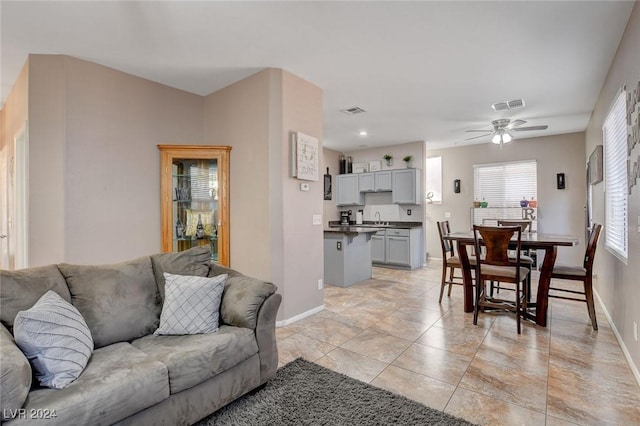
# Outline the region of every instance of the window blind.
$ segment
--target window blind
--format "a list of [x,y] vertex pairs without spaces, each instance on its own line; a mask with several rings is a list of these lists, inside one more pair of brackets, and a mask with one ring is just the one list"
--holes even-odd
[[[533,199],[537,201],[537,162],[533,160],[523,161],[474,165],[474,200],[487,202],[487,208],[474,208],[473,220],[474,224],[490,224],[495,225],[498,219],[522,219],[523,214],[520,202],[523,198],[529,201]],[[537,230],[537,222],[532,220],[532,230]],[[536,213],[532,219],[538,214]]]
[[623,89],[614,101],[603,125],[604,154],[605,200],[605,246],[624,261],[626,262],[628,251],[627,212],[627,137],[626,114],[626,92]]

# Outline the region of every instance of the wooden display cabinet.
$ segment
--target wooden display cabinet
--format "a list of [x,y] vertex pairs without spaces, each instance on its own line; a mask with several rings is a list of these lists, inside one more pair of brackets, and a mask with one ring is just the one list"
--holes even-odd
[[229,161],[231,146],[158,145],[161,156],[161,218],[162,252],[184,251],[192,247],[211,245],[212,261],[229,267]]

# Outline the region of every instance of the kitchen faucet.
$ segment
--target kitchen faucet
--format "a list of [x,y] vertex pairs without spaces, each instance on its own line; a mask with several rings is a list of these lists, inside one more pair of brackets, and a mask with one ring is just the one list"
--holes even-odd
[[377,217],[377,221],[374,223],[377,225],[381,223],[380,212],[378,211],[376,211],[374,217]]

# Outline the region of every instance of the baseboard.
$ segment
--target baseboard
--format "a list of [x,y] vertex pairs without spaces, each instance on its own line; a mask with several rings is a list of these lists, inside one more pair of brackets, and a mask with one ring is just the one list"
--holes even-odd
[[276,321],[276,327],[283,327],[291,324],[306,317],[313,315],[325,309],[325,305],[324,304],[302,313],[290,318],[280,321]]
[[629,352],[610,315],[598,293],[594,288],[594,293],[605,315],[623,352],[629,366],[639,386],[640,386],[640,372],[637,367],[634,363]]

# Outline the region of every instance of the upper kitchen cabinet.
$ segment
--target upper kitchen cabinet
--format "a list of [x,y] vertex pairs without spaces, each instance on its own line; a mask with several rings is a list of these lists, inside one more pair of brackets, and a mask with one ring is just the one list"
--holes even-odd
[[211,246],[212,261],[229,267],[229,161],[231,146],[158,145],[161,156],[161,228],[163,252],[174,252],[183,251],[196,246]]
[[344,174],[336,176],[336,188],[337,206],[345,206],[364,205],[364,194],[360,192],[359,181],[359,174]]
[[421,204],[422,200],[420,180],[421,173],[419,169],[407,168],[409,169],[404,169],[392,170],[392,202],[395,204]]
[[359,174],[359,184],[360,192],[384,192],[392,190],[392,175],[391,171],[381,171],[379,172],[375,172]]

